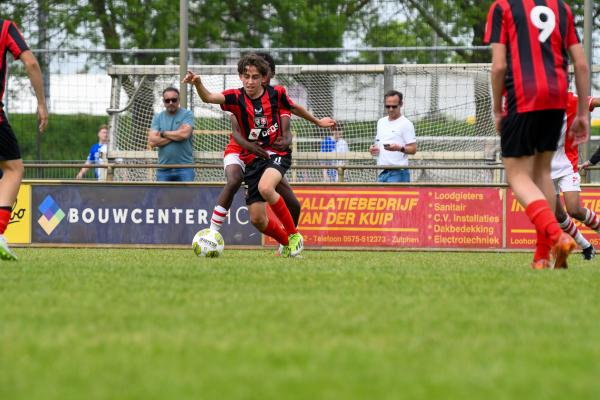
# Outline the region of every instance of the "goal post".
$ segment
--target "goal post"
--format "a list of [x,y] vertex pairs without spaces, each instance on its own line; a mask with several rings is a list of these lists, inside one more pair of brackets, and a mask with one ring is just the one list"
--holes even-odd
[[[347,144],[347,152],[338,152],[322,143],[332,133],[296,117],[292,118],[293,146],[293,172],[290,176],[292,181],[321,182],[324,172],[314,169],[302,169],[302,165],[346,166],[375,165],[367,150],[375,138],[377,120],[385,115],[383,96],[386,91],[393,88],[404,94],[403,114],[415,124],[418,150],[412,158],[411,165],[440,165],[440,170],[412,170],[413,181],[440,182],[490,182],[494,179],[492,170],[474,170],[443,169],[444,165],[484,165],[497,162],[499,147],[491,113],[490,64],[379,65],[279,65],[272,83],[284,86],[293,101],[304,106],[319,118],[329,116],[338,120],[342,138]],[[107,68],[112,80],[111,103],[108,111],[111,123],[108,158],[133,163],[150,163],[156,161],[156,151],[147,148],[147,134],[153,115],[162,111],[161,92],[168,86],[180,87],[178,65],[117,65]],[[217,105],[203,103],[191,86],[188,91],[187,103],[195,117],[193,141],[194,157],[198,163],[222,165],[222,151],[229,140],[230,126],[228,114]],[[206,87],[213,92],[241,86],[236,65],[193,65],[188,68],[200,75]],[[347,181],[370,182],[375,180],[376,170],[353,169],[344,175]],[[199,171],[196,178],[203,181],[224,181],[222,170],[216,169]],[[151,173],[135,170],[116,175],[115,179],[149,180]]]

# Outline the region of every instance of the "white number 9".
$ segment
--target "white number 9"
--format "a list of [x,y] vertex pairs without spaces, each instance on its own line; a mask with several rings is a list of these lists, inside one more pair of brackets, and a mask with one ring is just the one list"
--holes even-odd
[[[555,14],[551,8],[544,6],[535,6],[531,11],[530,15],[531,21],[535,27],[541,30],[537,39],[541,42],[545,42],[549,37],[556,26]],[[544,22],[541,17],[543,15],[546,17]]]

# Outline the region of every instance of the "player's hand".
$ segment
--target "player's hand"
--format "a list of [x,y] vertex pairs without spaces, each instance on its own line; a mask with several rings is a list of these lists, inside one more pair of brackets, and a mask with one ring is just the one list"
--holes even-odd
[[335,128],[335,127],[337,123],[335,120],[329,117],[325,117],[321,119],[319,119],[317,124],[319,127],[326,128]]
[[195,73],[190,70],[188,70],[183,80],[182,79],[182,83],[186,83],[193,84],[197,81],[200,82],[200,76],[195,74]]
[[568,135],[572,138],[573,142],[573,147],[586,142],[589,138],[589,122],[587,116],[583,116],[577,115],[574,120],[568,133]]
[[580,170],[584,170],[591,166],[592,165],[590,161],[588,160],[581,164],[580,169]]
[[370,154],[373,156],[378,156],[380,151],[378,147],[374,145],[371,145],[369,149]]
[[264,149],[257,144],[255,143],[249,143],[246,149],[253,154],[261,158],[268,159],[269,159],[269,153]]
[[37,112],[39,125],[38,128],[40,133],[43,133],[47,127],[48,123],[48,112],[45,104],[38,104]]
[[286,140],[283,136],[280,136],[273,142],[272,146],[275,150],[284,151],[286,151],[289,147],[291,143],[291,140]]

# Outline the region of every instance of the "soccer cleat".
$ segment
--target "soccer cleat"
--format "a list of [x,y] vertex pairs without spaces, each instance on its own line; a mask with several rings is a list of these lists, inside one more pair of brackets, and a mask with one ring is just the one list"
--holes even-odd
[[590,243],[590,246],[584,249],[582,249],[582,255],[584,260],[591,260],[595,257],[596,253],[596,252],[593,246]]
[[9,247],[7,242],[3,235],[0,235],[0,259],[5,260],[12,260],[16,261],[18,259],[17,258],[15,254]]
[[298,232],[297,233],[289,235],[288,241],[289,240],[290,257],[295,257],[299,255],[303,250],[303,239],[302,235]]
[[539,270],[546,269],[550,268],[550,261],[546,259],[539,259],[541,260],[533,261],[531,264],[531,268],[534,270]]
[[567,264],[566,260],[569,255],[575,248],[576,244],[572,237],[564,232],[562,232],[558,240],[554,245],[551,250],[552,258],[551,257],[550,268],[553,269],[567,269]]
[[285,258],[289,258],[290,256],[290,249],[289,245],[287,246],[281,245],[279,251],[279,256]]

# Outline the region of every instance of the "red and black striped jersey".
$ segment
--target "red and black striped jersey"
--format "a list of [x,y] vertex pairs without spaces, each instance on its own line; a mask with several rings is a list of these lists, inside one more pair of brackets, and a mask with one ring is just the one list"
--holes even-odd
[[488,15],[484,43],[498,43],[506,45],[507,69],[504,83],[505,109],[510,113],[519,113],[551,109],[565,109],[567,104],[568,76],[568,48],[580,42],[575,28],[571,8],[561,0],[496,0],[490,8]]
[[290,117],[290,111],[294,104],[283,87],[266,85],[262,95],[256,99],[252,99],[248,96],[243,88],[226,90],[222,92],[225,97],[225,103],[221,105],[221,108],[234,114],[237,120],[244,136],[250,141],[255,142],[268,151],[281,155],[289,154],[290,150],[284,152],[273,149],[272,145],[277,138],[282,135],[281,126],[281,117],[286,115]]
[[[0,57],[3,57],[0,61],[0,108],[2,108],[2,100],[4,95],[7,73],[7,61],[6,57],[8,51],[12,54],[15,60],[20,57],[21,53],[29,49],[21,33],[13,22],[8,20],[0,19]],[[0,120],[2,120],[2,116],[0,114]]]

